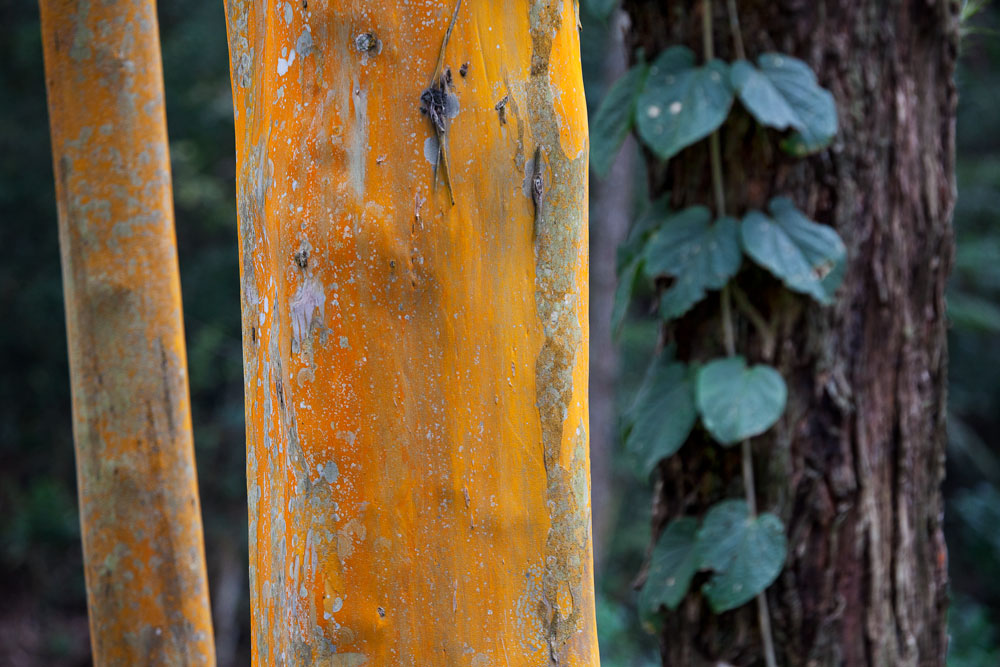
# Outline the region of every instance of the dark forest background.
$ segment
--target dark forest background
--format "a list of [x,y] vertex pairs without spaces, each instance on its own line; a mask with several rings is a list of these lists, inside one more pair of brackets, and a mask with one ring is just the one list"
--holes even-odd
[[[77,512],[68,375],[55,205],[37,5],[27,0],[0,0],[0,601],[0,665],[14,667],[39,665],[78,666],[91,664]],[[175,205],[196,448],[219,665],[249,664],[249,604],[247,594],[243,417],[232,111],[222,2],[174,0],[159,5]],[[949,447],[946,511],[952,591],[950,667],[1000,665],[1000,385],[1000,32],[1000,9],[972,1],[964,24],[959,83],[957,253],[949,298],[951,369]],[[642,564],[649,538],[650,490],[637,483],[617,454],[618,442],[595,431],[595,521],[599,520],[598,620],[603,663],[608,667],[658,664],[655,639],[644,632],[630,585]],[[657,324],[645,316],[640,298],[619,338],[620,361],[616,382],[593,391],[594,413],[620,414],[641,378]],[[591,112],[614,75],[621,18],[613,11],[604,17],[584,14],[583,54]],[[609,197],[615,190],[595,179],[591,218],[594,262],[621,229],[609,229],[613,219],[627,219],[631,196]],[[625,180],[646,170],[621,164],[612,173]],[[631,191],[642,192],[641,177],[631,179]],[[595,279],[593,290],[607,290],[607,285]]]

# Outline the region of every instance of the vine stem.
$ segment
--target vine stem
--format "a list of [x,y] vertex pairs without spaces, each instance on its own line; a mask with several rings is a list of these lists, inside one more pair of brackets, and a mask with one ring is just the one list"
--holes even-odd
[[[725,197],[721,161],[721,151],[718,131],[714,131],[709,138],[710,158],[713,190],[717,217],[725,216]],[[703,0],[703,35],[704,55],[706,62],[711,61],[714,57],[714,43],[712,35],[712,0]]]
[[746,54],[743,43],[738,13],[736,0],[727,0],[727,10],[734,46],[735,53],[738,59],[742,60],[746,60]]
[[721,315],[724,338],[724,344],[727,356],[731,357],[735,355],[735,339],[731,303],[731,286],[728,284],[722,288],[720,296]]
[[752,303],[747,295],[736,285],[732,285],[731,290],[732,297],[736,306],[752,323],[763,340],[763,347],[762,354],[765,361],[770,362],[773,358],[776,346],[774,326],[770,323],[766,319]]
[[[717,216],[721,217],[725,215],[725,196],[719,135],[718,130],[710,135],[709,142],[712,179]],[[756,597],[758,617],[765,660],[767,667],[777,667],[767,599],[765,593],[761,592]],[[751,445],[748,438],[741,443],[742,473],[750,518],[757,517],[756,496]],[[735,356],[735,339],[732,313],[730,287],[726,284],[721,291],[721,315],[727,356]],[[714,59],[713,23],[712,0],[702,0],[703,49],[706,62]],[[743,48],[733,0],[728,0],[731,27],[735,25],[734,38],[738,55]]]

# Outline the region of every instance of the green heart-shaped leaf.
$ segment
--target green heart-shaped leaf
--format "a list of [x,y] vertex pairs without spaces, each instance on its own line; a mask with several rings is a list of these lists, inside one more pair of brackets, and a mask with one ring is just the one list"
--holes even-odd
[[701,568],[715,570],[715,575],[701,588],[714,611],[718,613],[739,607],[763,591],[776,579],[782,568],[786,556],[787,542],[781,521],[774,514],[766,513],[750,518],[748,504],[742,500],[727,500],[717,504],[710,509],[697,533],[695,549],[699,556]]
[[776,369],[760,364],[749,369],[741,356],[712,360],[698,371],[695,387],[696,403],[704,425],[715,440],[724,445],[731,445],[764,432],[778,420],[783,412],[787,396],[786,384]]
[[846,262],[846,247],[836,231],[830,227],[813,222],[800,212],[788,198],[778,196],[769,202],[770,217],[754,210],[747,213],[740,230],[743,247],[751,258],[778,278],[790,289],[809,295],[821,303],[828,304],[842,281]]
[[625,240],[618,246],[617,253],[618,267],[625,267],[635,258],[643,253],[644,247],[652,233],[666,220],[670,218],[673,212],[669,204],[669,193],[645,205],[644,209],[633,223]]
[[615,293],[611,319],[613,332],[618,332],[624,320],[637,281],[642,269],[643,249],[651,234],[659,224],[670,215],[669,196],[664,196],[659,199],[651,202],[632,225],[626,238],[617,248],[618,282]]
[[640,137],[661,159],[668,160],[688,146],[707,136],[722,125],[729,113],[734,96],[729,80],[728,65],[718,60],[713,60],[701,67],[695,67],[695,56],[691,50],[682,46],[675,46],[665,51],[652,63],[636,108],[636,124]]
[[737,499],[731,499],[718,502],[710,508],[697,535],[699,543],[699,569],[724,571],[734,558],[742,538],[740,531],[749,516],[749,509],[745,500]]
[[770,53],[759,56],[757,67],[746,61],[738,61],[730,67],[731,82],[745,108],[762,124],[779,129],[793,128],[797,131],[782,143],[782,148],[795,155],[804,155],[818,151],[829,145],[837,131],[837,117],[835,101],[831,93],[819,86],[812,70],[802,61],[783,54]]
[[681,517],[670,522],[657,542],[652,555],[648,577],[639,597],[639,607],[646,614],[655,613],[662,605],[672,610],[676,608],[688,590],[691,581],[698,568],[698,556],[696,546],[697,520],[689,517]]
[[710,211],[702,206],[694,206],[668,217],[651,236],[645,247],[645,270],[650,277],[667,276],[675,278],[674,283],[661,295],[660,314],[665,320],[679,317],[704,298],[708,290],[722,288],[739,269],[742,259],[739,243],[738,222],[727,216],[712,223]]
[[611,317],[611,330],[617,335],[625,319],[638,276],[641,271],[641,258],[634,258],[629,264],[622,268],[617,277],[617,284],[614,295]]
[[638,96],[646,77],[648,66],[641,62],[630,69],[615,82],[603,99],[590,124],[590,164],[598,175],[606,174],[614,160],[633,125],[634,113]]
[[649,370],[628,417],[630,427],[625,438],[625,448],[643,477],[648,477],[659,461],[675,453],[686,440],[697,418],[695,407],[692,383],[688,367],[683,363],[674,361],[669,353],[664,352]]

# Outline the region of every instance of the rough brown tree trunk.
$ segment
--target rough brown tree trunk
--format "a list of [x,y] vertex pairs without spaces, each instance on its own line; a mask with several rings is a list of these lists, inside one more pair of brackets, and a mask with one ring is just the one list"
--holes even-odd
[[[832,148],[807,160],[790,159],[739,109],[722,132],[728,208],[738,215],[778,194],[790,195],[812,218],[835,227],[848,245],[850,265],[834,306],[824,309],[784,292],[765,274],[747,267],[737,281],[759,310],[777,326],[774,362],[789,384],[789,407],[776,428],[754,442],[760,504],[781,514],[789,531],[789,555],[780,578],[768,591],[779,665],[941,665],[945,661],[946,553],[942,535],[940,483],[943,475],[946,363],[944,288],[951,261],[955,90],[952,78],[957,48],[957,3],[948,0],[742,1],[740,5],[743,37],[750,59],[766,51],[783,51],[807,61],[836,98],[841,129]],[[716,617],[696,593],[668,616],[660,638],[664,665],[762,664],[755,604]],[[695,442],[661,466],[655,529],[674,516],[699,513],[712,499],[739,493],[739,453]],[[701,2],[627,1],[633,27],[633,47],[643,46],[650,59],[667,46],[684,42],[700,52]],[[667,165],[652,165],[649,175],[652,193],[672,192],[676,206],[711,202],[707,149],[700,143]],[[703,359],[721,351],[717,303],[707,302],[664,332],[685,359]],[[715,2],[715,47],[722,58],[733,59],[724,2]],[[739,348],[756,360],[764,356],[761,339],[745,320],[738,324]]]

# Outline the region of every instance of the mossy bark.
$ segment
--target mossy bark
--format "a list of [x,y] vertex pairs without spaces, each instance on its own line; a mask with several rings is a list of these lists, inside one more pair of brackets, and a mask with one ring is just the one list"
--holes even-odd
[[[955,86],[953,77],[957,48],[957,3],[946,0],[738,2],[748,58],[776,50],[806,60],[836,99],[841,129],[833,147],[804,161],[780,153],[774,134],[757,128],[739,105],[721,134],[728,211],[737,216],[777,195],[790,196],[811,218],[836,228],[850,252],[846,277],[833,306],[824,308],[789,293],[762,271],[747,265],[736,282],[776,330],[773,355],[746,317],[737,318],[738,348],[754,360],[770,359],[789,384],[789,402],[784,417],[769,434],[754,441],[759,505],[781,515],[789,532],[788,557],[782,574],[768,592],[779,665],[940,665],[945,661],[946,560],[940,491],[945,444],[946,338],[944,291],[952,255]],[[660,635],[663,661],[666,665],[763,664],[755,605],[715,616],[701,596],[692,592],[677,612],[668,614]],[[742,494],[738,448],[724,451],[706,441],[691,443],[659,468],[654,533],[673,517],[700,513],[712,500]],[[701,52],[701,1],[669,3],[635,0],[625,3],[635,28],[629,37],[650,59],[667,46],[684,43]],[[648,176],[652,194],[673,192],[674,205],[711,204],[708,149],[703,142],[667,164],[650,161]],[[711,299],[663,331],[683,359],[700,360],[723,353],[717,301]],[[716,54],[734,60],[726,3],[716,1],[714,18]]]

